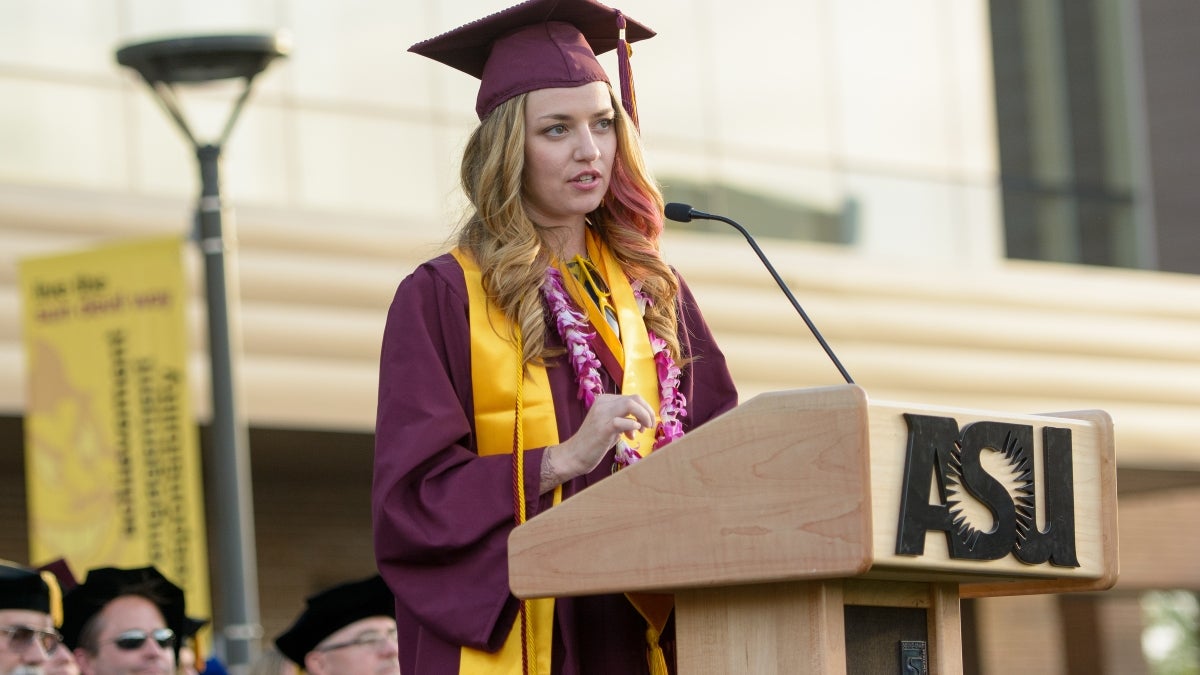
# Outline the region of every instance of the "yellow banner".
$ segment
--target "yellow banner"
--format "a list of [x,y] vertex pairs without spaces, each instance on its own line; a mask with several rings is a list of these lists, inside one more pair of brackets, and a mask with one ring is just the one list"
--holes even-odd
[[131,242],[63,255],[22,260],[20,266],[29,397],[25,421],[27,482],[31,562],[38,564],[64,557],[77,575],[101,566],[136,567],[152,564],[186,591],[189,617],[210,617],[210,604],[197,429],[193,421],[187,373],[188,356],[185,311],[188,300],[182,265],[182,240],[176,237]]

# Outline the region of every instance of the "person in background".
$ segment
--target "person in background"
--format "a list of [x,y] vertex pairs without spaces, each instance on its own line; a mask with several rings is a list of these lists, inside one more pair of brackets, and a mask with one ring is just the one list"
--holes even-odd
[[365,579],[344,583],[322,591],[309,597],[304,610],[290,627],[276,638],[275,644],[279,651],[292,662],[301,665],[309,675],[397,675],[401,672],[397,652],[393,596],[380,576],[375,575]]
[[70,649],[63,646],[56,650],[51,654],[44,670],[44,675],[80,675],[81,672],[73,654]]
[[82,675],[175,675],[179,640],[185,629],[185,604],[183,590],[165,578],[158,570],[152,567],[126,569],[110,567],[91,570],[83,583],[64,595],[64,620],[62,630],[65,642],[73,650]]
[[62,637],[56,629],[54,616],[60,612],[57,583],[52,574],[39,572],[5,560],[0,560],[0,675],[44,675],[47,666],[56,653],[66,651],[62,646]]
[[[642,158],[627,43],[654,36],[649,28],[594,0],[530,0],[412,46],[410,50],[481,79],[475,109],[480,122],[465,147],[459,175],[471,207],[452,251],[425,263],[400,283],[387,316],[381,350],[373,500],[376,564],[396,596],[401,666],[407,672],[447,675],[463,672],[627,675],[667,673],[673,665],[673,597],[643,594],[519,601],[509,592],[507,538],[517,525],[658,450],[737,404],[737,394],[725,361],[688,287],[660,254],[664,201]],[[619,99],[595,54],[616,48],[621,75]]]
[[[64,646],[51,654],[44,670],[45,675],[80,675],[80,671],[72,651]],[[44,574],[48,572],[53,575],[62,593],[68,592],[78,584],[67,562],[63,557],[38,567],[38,571]],[[60,608],[56,617],[56,622],[61,628],[62,619]]]

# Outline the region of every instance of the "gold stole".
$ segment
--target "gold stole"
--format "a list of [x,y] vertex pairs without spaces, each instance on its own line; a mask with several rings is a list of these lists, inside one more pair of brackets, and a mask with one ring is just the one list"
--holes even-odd
[[[480,270],[472,255],[457,248],[451,252],[464,271],[469,303],[474,414],[478,451],[480,455],[511,454],[521,358],[509,334],[510,322],[488,298],[482,286]],[[660,406],[660,395],[657,371],[647,333],[631,287],[608,247],[598,244],[593,259],[601,261],[600,270],[609,286],[620,329],[624,371],[622,394],[640,394],[656,412]],[[520,419],[525,449],[558,444],[557,423],[548,378],[544,366],[529,365],[521,389]],[[460,675],[513,675],[522,672],[521,622],[519,617],[499,651],[491,653],[464,647],[460,651]],[[648,623],[647,641],[651,651],[651,672],[665,674],[665,661],[656,641],[669,616],[673,598],[668,595],[626,594]],[[536,655],[535,673],[550,673],[554,599],[526,600],[533,627],[530,636]],[[641,454],[646,457],[654,447],[654,427],[639,432],[635,441]],[[561,488],[555,488],[554,504],[561,500]],[[566,272],[564,283],[575,278]],[[589,238],[589,253],[594,242]]]
[[[451,251],[464,271],[468,295],[471,332],[471,356],[476,444],[480,455],[512,454],[513,448],[514,414],[520,363],[520,357],[507,330],[511,325],[495,304],[489,302],[482,286],[480,269],[470,254],[457,248]],[[545,367],[531,365],[522,386],[521,422],[525,447],[544,447],[559,443],[554,406]],[[464,675],[515,675],[522,672],[522,623],[519,615],[502,647],[495,653],[461,647],[459,674]],[[550,673],[554,607],[554,599],[526,600],[526,611],[532,618],[533,633],[529,635],[536,656],[535,673]],[[558,503],[562,490],[556,489],[553,502]]]

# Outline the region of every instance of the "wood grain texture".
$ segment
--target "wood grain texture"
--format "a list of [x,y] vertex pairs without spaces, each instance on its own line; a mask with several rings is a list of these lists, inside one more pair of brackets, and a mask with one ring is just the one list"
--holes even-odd
[[867,442],[866,400],[860,387],[841,386],[761,395],[517,528],[509,539],[510,583],[518,597],[556,596],[855,576],[867,570],[871,557],[867,456],[861,451]]
[[687,590],[677,594],[678,667],[681,675],[727,675],[731,673],[753,673],[757,675],[791,675],[797,673],[820,675],[844,675],[846,671],[845,636],[840,581],[825,582],[794,582],[765,585]]
[[927,615],[929,639],[929,674],[934,675],[960,675],[963,671],[961,615],[959,588],[957,584],[943,583],[932,583],[928,588],[930,608]]

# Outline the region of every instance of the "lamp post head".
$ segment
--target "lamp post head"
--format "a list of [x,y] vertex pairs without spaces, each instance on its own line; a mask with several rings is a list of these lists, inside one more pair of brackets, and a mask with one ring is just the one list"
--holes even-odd
[[290,51],[290,41],[285,33],[270,34],[212,35],[167,38],[124,45],[116,51],[116,60],[121,65],[134,69],[149,83],[197,83],[236,78],[252,78],[267,68],[274,59],[287,56]]
[[[118,64],[136,71],[151,89],[180,129],[198,151],[203,147],[218,151],[228,137],[245,101],[250,93],[254,78],[278,58],[287,56],[290,51],[290,40],[287,33],[279,32],[272,34],[250,34],[183,36],[128,44],[117,49],[115,56]],[[243,79],[242,91],[236,100],[219,139],[213,144],[202,145],[195,138],[174,92],[175,84],[194,85],[232,79]]]

